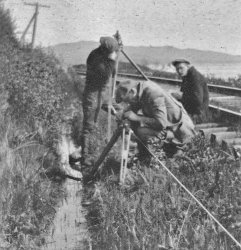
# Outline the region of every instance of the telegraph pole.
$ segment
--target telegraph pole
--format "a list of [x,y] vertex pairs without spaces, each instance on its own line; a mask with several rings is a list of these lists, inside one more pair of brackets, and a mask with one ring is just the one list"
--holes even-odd
[[33,50],[35,40],[36,34],[37,21],[39,12],[39,5],[40,4],[36,3],[35,10],[35,17],[33,29],[33,33],[32,38],[31,47]]
[[35,3],[24,3],[24,5],[33,6],[35,7],[35,11],[32,17],[23,33],[21,37],[21,40],[24,44],[25,38],[25,37],[32,23],[33,23],[33,29],[32,36],[31,47],[33,50],[36,36],[37,24],[39,11],[39,7],[47,8],[51,8],[50,7],[49,5],[42,5],[37,2]]

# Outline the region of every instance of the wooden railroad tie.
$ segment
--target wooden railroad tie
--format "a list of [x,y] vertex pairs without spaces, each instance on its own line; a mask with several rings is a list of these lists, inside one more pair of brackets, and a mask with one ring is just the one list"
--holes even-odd
[[215,145],[216,144],[221,144],[222,148],[225,150],[231,149],[232,153],[235,158],[239,158],[240,157],[241,145],[241,133],[236,131],[225,124],[219,123],[202,123],[204,124],[199,124],[195,126],[195,129],[202,135],[210,139],[211,144]]

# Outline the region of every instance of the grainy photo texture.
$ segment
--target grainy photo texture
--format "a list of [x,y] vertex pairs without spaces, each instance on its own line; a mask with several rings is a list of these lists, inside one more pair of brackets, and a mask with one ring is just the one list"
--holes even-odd
[[59,250],[90,249],[205,250],[241,250],[241,0],[129,0],[0,0],[0,249],[30,249]]

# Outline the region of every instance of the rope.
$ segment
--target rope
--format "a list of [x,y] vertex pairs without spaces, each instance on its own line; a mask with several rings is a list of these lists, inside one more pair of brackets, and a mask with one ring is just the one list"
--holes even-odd
[[174,179],[191,197],[209,216],[213,219],[226,234],[235,242],[237,246],[239,246],[241,250],[241,243],[239,243],[229,231],[218,221],[198,199],[193,195],[185,185],[181,183],[177,177],[166,167],[164,163],[159,160],[158,157],[153,154],[143,142],[135,133],[133,133],[138,141],[140,141],[142,144],[147,150],[160,164]]

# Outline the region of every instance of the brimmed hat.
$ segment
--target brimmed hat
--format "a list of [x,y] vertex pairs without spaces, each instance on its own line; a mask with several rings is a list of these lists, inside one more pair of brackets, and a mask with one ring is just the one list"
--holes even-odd
[[128,80],[127,81],[123,81],[119,83],[116,89],[116,102],[119,103],[123,101],[123,100],[130,91],[132,89],[137,87],[138,83],[139,82]]
[[177,59],[173,61],[172,64],[172,65],[176,67],[178,64],[183,63],[190,65],[190,62],[184,59]]
[[118,50],[119,48],[118,42],[112,37],[101,37],[100,40],[101,47],[105,49],[110,53],[111,53]]

